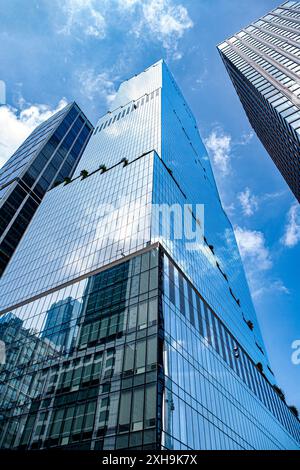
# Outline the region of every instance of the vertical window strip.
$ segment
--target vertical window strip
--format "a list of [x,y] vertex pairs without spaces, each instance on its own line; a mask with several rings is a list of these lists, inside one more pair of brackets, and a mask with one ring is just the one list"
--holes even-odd
[[193,309],[193,316],[195,325],[194,325],[197,331],[199,331],[200,328],[199,327],[198,317],[197,306],[197,297],[198,297],[194,289],[191,289],[192,300],[192,304],[191,308]]
[[223,335],[222,326],[220,321],[216,317],[215,321],[216,320],[217,325],[219,333],[220,342],[221,346],[222,356],[225,362],[228,364],[229,361],[228,360],[226,352],[226,348]]
[[221,327],[223,335],[224,340],[224,344],[226,348],[230,366],[234,371],[233,356],[232,351],[230,347],[230,341],[228,333],[224,325],[221,325]]
[[214,334],[215,348],[218,354],[220,355],[220,349],[218,340],[218,336],[216,326],[216,320],[214,315],[211,311],[211,318],[213,334]]
[[179,271],[178,273],[179,279],[179,294],[180,306],[180,310],[181,314],[186,315],[185,308],[184,288],[184,283],[182,275]]
[[249,380],[250,384],[250,388],[255,395],[256,393],[254,384],[254,380],[253,378],[250,370],[251,366],[251,364],[247,356],[243,354],[243,355],[245,366]]
[[174,266],[170,260],[169,262],[169,297],[171,302],[175,305],[175,292],[174,275]]
[[252,388],[252,384],[250,379],[249,372],[247,366],[247,358],[244,353],[244,351],[240,350],[240,357],[245,377],[245,382],[251,390]]
[[211,334],[209,320],[209,314],[208,309],[206,304],[204,302],[204,312],[205,320],[206,330],[206,334],[207,340],[210,345],[212,344]]
[[190,283],[187,283],[188,296],[189,314],[190,320],[192,325],[195,327],[195,321],[193,303],[193,291],[191,287]]
[[235,356],[235,352],[234,348],[236,347],[236,344],[233,337],[232,336],[228,331],[227,333],[229,344],[230,349],[231,347],[231,352],[233,360],[234,369],[238,376],[240,377],[241,375],[240,373],[238,360]]
[[198,319],[199,331],[201,336],[204,337],[203,321],[203,317],[201,309],[201,301],[197,294],[196,296],[196,301],[197,313]]

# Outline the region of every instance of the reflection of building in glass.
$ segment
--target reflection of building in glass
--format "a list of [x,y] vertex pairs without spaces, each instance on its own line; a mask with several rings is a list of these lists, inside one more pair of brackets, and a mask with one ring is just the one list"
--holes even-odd
[[[81,301],[82,309],[78,318],[79,330],[74,330],[74,349],[68,354],[54,358],[44,350],[44,361],[35,374],[28,374],[28,370],[21,370],[18,387],[28,380],[28,388],[32,394],[33,384],[39,384],[39,388],[31,396],[33,400],[24,399],[25,403],[17,409],[7,407],[11,400],[7,389],[8,398],[5,402],[7,406],[2,416],[1,447],[15,446],[26,447],[30,442],[31,448],[52,447],[59,444],[77,448],[89,448],[91,440],[95,438],[95,448],[103,447],[103,440],[107,433],[111,437],[105,445],[117,440],[120,448],[128,441],[132,426],[135,431],[130,438],[131,445],[141,446],[143,439],[150,447],[156,446],[157,358],[158,341],[157,337],[158,291],[158,250],[133,259],[90,278],[87,283],[83,283]],[[135,411],[131,417],[130,405],[131,400]],[[79,291],[76,285],[72,292]],[[117,438],[120,428],[121,436]]]
[[70,347],[72,338],[72,328],[75,328],[76,324],[76,320],[79,313],[80,307],[79,302],[71,298],[67,298],[51,305],[46,315],[46,320],[44,328],[41,333],[41,338],[47,338],[54,344],[56,348],[60,347],[63,349],[67,349]]
[[6,85],[4,81],[2,80],[0,80],[0,105],[2,105],[6,104]]
[[[18,369],[20,383],[33,384],[34,393],[23,408],[5,397],[6,411],[2,418],[1,448],[41,449],[58,447],[78,449],[299,449],[300,434],[299,422],[273,388],[274,378],[269,365],[232,228],[221,205],[206,151],[200,139],[194,118],[164,62],[160,62],[122,84],[110,111],[100,119],[79,163],[74,179],[69,185],[49,190],[0,283],[0,313],[10,312],[40,333],[40,340],[61,346],[66,340],[69,347],[59,349],[57,356],[43,350],[43,359],[33,363],[31,369]],[[205,203],[205,235],[202,243],[195,243],[192,249],[185,238],[163,237],[160,231],[161,221],[151,203],[183,206],[190,203],[194,221],[198,224],[193,209],[196,203]],[[70,329],[67,303],[78,301],[78,311]],[[60,318],[49,335],[55,318]]]
[[272,11],[239,32],[218,46],[219,51],[251,124],[266,149],[297,199],[300,203],[300,84],[299,80],[300,62],[300,1],[287,1]]
[[45,193],[52,184],[72,175],[92,130],[92,126],[75,103],[71,103],[37,127],[0,170],[0,276],[1,276],[24,233]]
[[8,313],[0,317],[0,340],[5,343],[6,351],[6,361],[0,368],[0,446],[3,435],[3,424],[9,421],[9,426],[12,426],[11,431],[15,426],[15,421],[12,417],[17,414],[27,413],[31,403],[36,394],[40,393],[40,384],[36,372],[37,364],[44,360],[46,355],[49,358],[57,358],[59,352],[53,346],[47,339],[42,340],[38,336],[36,331],[30,329],[24,328],[22,320],[12,313]]

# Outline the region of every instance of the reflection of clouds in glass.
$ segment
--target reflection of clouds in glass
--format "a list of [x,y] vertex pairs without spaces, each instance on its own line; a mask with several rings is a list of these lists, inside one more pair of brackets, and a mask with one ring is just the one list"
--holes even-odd
[[223,241],[218,248],[222,261],[223,270],[229,277],[230,282],[240,282],[240,278],[242,274],[240,266],[240,256],[238,248],[234,234],[232,229],[226,228],[222,237],[221,236],[221,241]]
[[[108,168],[120,162],[125,157],[130,161],[149,151],[156,150],[160,155],[160,139],[161,135],[160,126],[160,101],[158,96],[154,95],[155,96],[146,103],[144,100],[144,105],[132,111],[132,102],[126,107],[117,109],[114,113],[107,114],[98,121],[96,128],[100,128],[104,124],[116,118],[115,122],[111,122],[111,124],[92,136],[86,148],[75,175],[79,175],[81,170],[84,168],[90,171],[98,169],[100,165],[104,165]],[[118,119],[119,114],[121,114],[126,111],[125,116]],[[130,110],[127,115],[128,107]],[[130,134],[130,139],[127,138]]]
[[[46,314],[53,302],[58,302],[70,297],[78,296],[78,307],[80,311],[83,304],[81,299],[85,292],[88,281],[88,278],[81,281],[65,287],[64,288],[42,297],[18,308],[14,309],[14,316],[22,321],[22,324],[25,329],[32,330],[32,334],[36,334],[43,330],[45,324]],[[31,314],[28,318],[28,309],[30,305],[30,310]]]
[[124,126],[120,126],[112,125],[102,131],[104,136],[105,135],[108,139],[109,138],[113,139],[125,136],[126,132],[126,127]]
[[[0,291],[1,309],[20,301],[83,275],[121,257],[145,246],[146,242],[150,240],[150,202],[151,196],[153,155],[149,154],[142,158],[138,159],[126,166],[118,165],[113,169],[102,174],[98,172],[83,181],[79,179],[69,185],[56,188],[47,194],[32,223],[29,235],[24,237],[13,263],[7,270],[1,281],[6,290],[6,295],[1,297],[2,288]],[[34,281],[38,272],[38,282]],[[60,209],[57,213],[58,203]]]
[[[137,100],[146,93],[149,93],[158,88],[162,86],[162,78],[161,69],[154,64],[154,65],[145,71],[138,75],[122,83],[115,98],[111,103],[110,110],[114,109],[122,105],[124,105],[133,100]],[[159,60],[158,64],[161,62]]]
[[186,349],[186,342],[184,340],[176,339],[177,340],[172,339],[171,344],[174,349],[178,352],[180,352],[183,350],[181,349]]

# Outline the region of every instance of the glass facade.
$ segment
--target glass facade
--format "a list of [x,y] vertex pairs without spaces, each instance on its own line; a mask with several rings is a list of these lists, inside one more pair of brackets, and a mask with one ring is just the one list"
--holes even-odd
[[[300,436],[299,422],[279,397],[266,377],[259,372],[255,363],[232,333],[215,313],[169,256],[163,254],[163,318],[164,332],[163,361],[165,385],[163,396],[163,424],[162,445],[168,449],[214,449],[218,450],[231,449],[239,450],[246,449],[276,449],[297,448]],[[292,439],[285,434],[287,429]]]
[[300,203],[300,52],[300,1],[288,1],[242,30],[218,46],[219,51],[251,124],[260,139],[297,199]]
[[[2,366],[0,378],[0,447],[5,448],[38,448],[59,447],[81,449],[297,449],[300,442],[300,423],[272,386],[275,381],[267,356],[231,225],[221,205],[207,153],[200,138],[194,118],[165,63],[161,61],[122,84],[109,112],[99,120],[70,182],[47,192],[0,283],[0,338],[6,345],[6,363]],[[188,204],[194,223],[198,224],[196,204],[205,204],[205,230],[201,240],[190,249],[187,234],[164,236],[162,218],[156,209],[163,206],[184,208]]]
[[62,182],[64,178],[72,176],[73,172],[86,145],[93,128],[82,112],[75,103],[71,103],[36,128],[0,170],[0,276],[1,276],[41,201],[44,195],[55,181]]
[[[134,447],[154,448],[158,447],[158,354],[159,270],[159,250],[155,249],[113,267],[40,299],[3,316],[0,322],[0,336],[7,346],[7,364],[2,370],[0,376],[1,403],[0,444],[2,448],[50,448],[60,446],[83,449],[108,449]],[[52,317],[56,309],[55,333],[48,316]],[[68,346],[61,342],[67,335],[69,339]],[[68,315],[60,315],[63,309],[69,311]]]

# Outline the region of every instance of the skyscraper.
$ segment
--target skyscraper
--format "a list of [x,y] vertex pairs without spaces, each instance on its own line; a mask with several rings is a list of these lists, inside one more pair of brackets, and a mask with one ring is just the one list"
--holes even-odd
[[[70,184],[52,188],[46,195],[0,282],[0,311],[21,319],[23,328],[32,327],[37,337],[43,336],[48,311],[54,303],[61,305],[77,299],[79,312],[68,327],[72,332],[71,348],[45,354],[44,360],[16,370],[19,382],[32,383],[32,393],[26,402],[1,400],[0,407],[2,414],[0,445],[4,448],[39,449],[59,447],[78,449],[297,449],[300,442],[300,425],[296,417],[277,393],[231,225],[221,205],[207,153],[200,138],[194,117],[165,63],[160,61],[121,85],[109,112],[100,118]],[[192,227],[178,235],[179,219],[192,222]],[[165,212],[171,208],[169,230],[167,234]],[[205,229],[203,233],[203,219],[200,204],[205,204]],[[12,380],[11,369],[7,381]]]
[[287,1],[272,11],[220,44],[218,48],[225,65],[251,124],[253,128],[297,199],[300,203],[300,41],[300,1]]
[[0,171],[0,276],[2,275],[9,261],[42,199],[46,191],[56,181],[61,181],[72,175],[93,128],[75,102],[71,103],[37,127],[4,165]]

